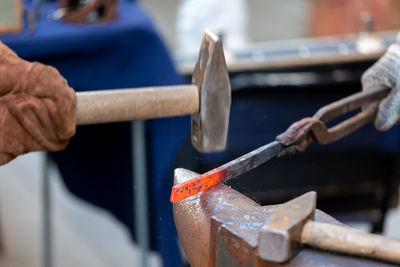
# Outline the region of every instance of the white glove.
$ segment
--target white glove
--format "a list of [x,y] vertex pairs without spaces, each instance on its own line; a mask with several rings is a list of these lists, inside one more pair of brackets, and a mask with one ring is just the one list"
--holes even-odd
[[368,90],[384,86],[392,89],[388,96],[380,102],[378,112],[374,123],[377,130],[382,131],[388,130],[390,128],[399,120],[400,116],[400,45],[396,43],[390,46],[385,54],[372,66],[362,75],[362,86],[363,90]]

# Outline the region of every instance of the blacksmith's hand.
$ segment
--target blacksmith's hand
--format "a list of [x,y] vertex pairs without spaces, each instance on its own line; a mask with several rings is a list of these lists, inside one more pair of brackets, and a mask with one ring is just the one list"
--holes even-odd
[[388,130],[390,128],[399,120],[400,114],[400,44],[395,43],[391,45],[383,56],[362,75],[362,86],[363,90],[368,90],[384,86],[392,89],[386,98],[380,102],[378,112],[374,123],[377,130],[382,131]]
[[19,155],[34,151],[44,150],[57,151],[63,149],[75,132],[76,122],[76,99],[74,90],[68,86],[67,82],[55,68],[36,62],[29,62],[18,57],[15,53],[2,43],[0,42],[0,152],[0,165],[7,163]]

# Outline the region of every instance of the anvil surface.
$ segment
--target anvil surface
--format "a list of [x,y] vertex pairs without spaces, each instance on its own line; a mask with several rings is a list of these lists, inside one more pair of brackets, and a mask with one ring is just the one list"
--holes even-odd
[[[262,206],[235,190],[223,184],[220,184],[201,193],[178,202],[173,205],[174,219],[180,241],[191,267],[204,266],[255,266],[259,267],[270,266],[347,266],[396,266],[391,264],[358,257],[331,253],[305,247],[291,260],[283,265],[262,260],[258,255],[257,250],[258,235],[261,228],[278,205]],[[176,169],[174,184],[179,183],[200,175],[185,169]],[[315,221],[336,224],[342,224],[319,209],[315,211]]]

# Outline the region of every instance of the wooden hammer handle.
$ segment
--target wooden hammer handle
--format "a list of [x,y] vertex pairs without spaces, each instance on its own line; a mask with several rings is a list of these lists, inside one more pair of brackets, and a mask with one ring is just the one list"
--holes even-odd
[[164,117],[179,116],[197,113],[199,109],[199,92],[196,85],[186,85],[182,86],[148,87],[149,88],[127,89],[96,91],[80,92],[76,93],[77,101],[77,125],[125,121],[141,119],[163,118]]
[[400,263],[400,240],[396,240],[373,234],[367,233],[347,227],[331,224],[308,221],[305,225],[302,232],[301,241],[302,243],[325,250],[342,253],[363,256],[388,261],[396,263]]

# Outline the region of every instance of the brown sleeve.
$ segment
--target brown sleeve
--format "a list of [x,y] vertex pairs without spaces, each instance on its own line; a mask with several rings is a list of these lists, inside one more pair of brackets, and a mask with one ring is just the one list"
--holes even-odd
[[76,118],[76,99],[74,90],[68,86],[66,81],[55,68],[38,63],[31,63],[20,58],[6,46],[0,42],[0,165],[5,164],[19,155],[34,151],[44,150],[57,151],[63,149],[67,144],[69,139],[75,134]]

